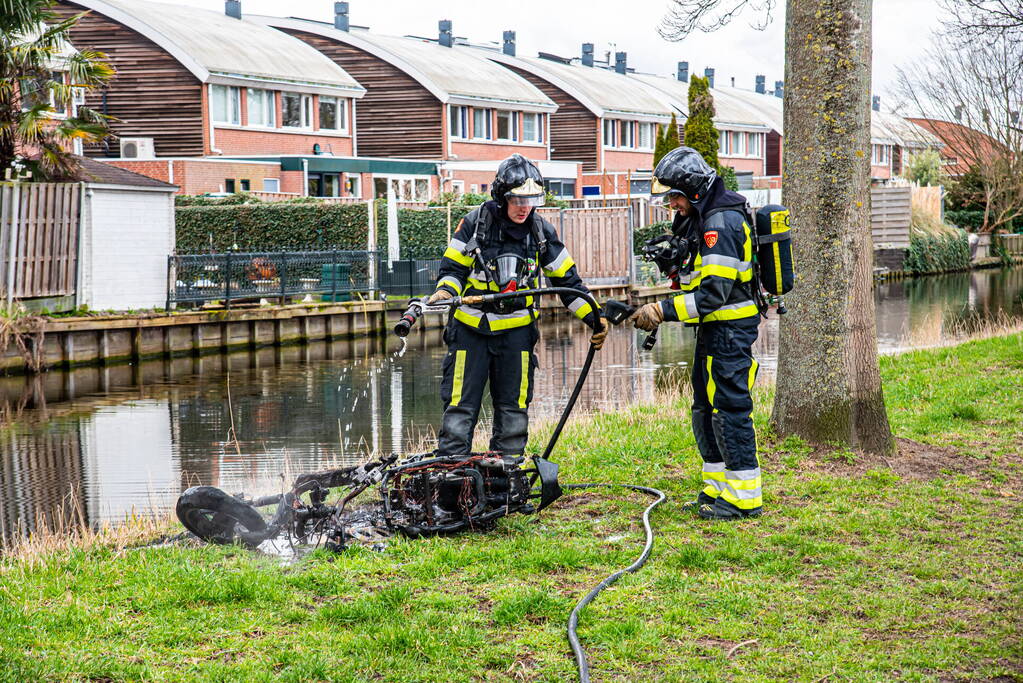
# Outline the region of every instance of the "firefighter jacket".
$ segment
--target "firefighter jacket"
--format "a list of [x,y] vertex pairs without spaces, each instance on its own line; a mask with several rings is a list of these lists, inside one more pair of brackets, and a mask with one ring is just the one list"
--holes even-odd
[[742,196],[725,190],[719,177],[706,199],[691,216],[676,214],[673,225],[674,234],[685,234],[690,252],[689,260],[679,279],[680,295],[660,301],[665,321],[680,321],[692,325],[704,322],[736,320],[757,317],[759,312],[752,295],[753,281],[753,244],[751,228],[746,219],[745,200]]
[[[553,287],[565,287],[588,292],[566,247],[559,239],[553,226],[534,211],[522,226],[506,219],[496,202],[489,201],[465,216],[460,222],[444,254],[440,268],[437,289],[445,289],[457,296],[479,295],[500,291],[484,265],[501,254],[512,253],[537,262]],[[539,317],[538,302],[532,297],[525,297],[517,310],[500,312],[491,303],[478,307],[463,305],[454,310],[453,318],[483,334],[496,334],[533,323]],[[592,327],[598,313],[584,298],[561,294],[562,303],[577,317]],[[530,288],[539,287],[539,281],[527,283]],[[472,249],[476,244],[480,249],[479,255]],[[485,263],[476,262],[480,256]]]

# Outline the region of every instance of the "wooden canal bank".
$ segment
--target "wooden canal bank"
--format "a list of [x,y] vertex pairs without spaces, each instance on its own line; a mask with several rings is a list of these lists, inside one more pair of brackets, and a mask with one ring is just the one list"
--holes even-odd
[[[51,368],[65,368],[95,364],[122,364],[157,358],[222,353],[234,350],[380,336],[390,334],[406,305],[399,301],[364,301],[333,303],[297,304],[270,307],[203,310],[176,313],[62,318],[32,318],[11,322],[4,337],[9,341],[0,354],[0,373],[11,374],[31,373]],[[618,285],[592,287],[599,300],[628,297],[628,286]],[[543,300],[544,316],[568,314],[557,300],[549,297]],[[446,316],[433,315],[422,318],[417,325],[425,329],[438,329],[446,323]]]

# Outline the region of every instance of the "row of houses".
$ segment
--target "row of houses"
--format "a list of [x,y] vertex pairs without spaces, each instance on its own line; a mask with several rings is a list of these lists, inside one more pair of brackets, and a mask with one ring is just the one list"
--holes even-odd
[[[622,51],[612,60],[595,60],[592,44],[584,44],[579,57],[567,58],[542,53],[536,58],[517,55],[515,32],[505,31],[501,45],[475,45],[453,35],[451,22],[441,20],[437,37],[389,36],[350,24],[348,2],[336,2],[333,22],[246,15],[237,0],[227,0],[224,13],[140,0],[60,0],[59,15],[68,16],[88,10],[70,34],[75,48],[103,51],[118,73],[106,88],[86,93],[81,102],[111,117],[117,138],[80,150],[86,155],[178,186],[183,193],[250,191],[366,198],[385,195],[390,187],[400,199],[422,202],[441,192],[486,192],[499,162],[515,151],[536,161],[554,195],[618,197],[648,192],[657,127],[688,115],[689,64],[679,61],[674,78],[635,72]],[[734,168],[745,187],[780,187],[783,142],[782,81],[767,93],[765,76],[758,76],[753,90],[714,83],[714,69],[705,69],[713,87],[721,162]],[[900,174],[906,158],[917,149],[941,144],[928,130],[882,110],[876,97],[872,114],[872,175],[879,183]]]

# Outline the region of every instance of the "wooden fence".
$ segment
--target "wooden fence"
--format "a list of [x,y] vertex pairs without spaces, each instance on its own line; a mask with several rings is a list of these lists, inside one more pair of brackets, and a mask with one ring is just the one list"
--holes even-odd
[[908,249],[910,245],[910,229],[912,214],[911,187],[879,187],[871,189],[871,229],[875,249]]
[[1000,235],[999,238],[1002,244],[1010,256],[1019,257],[1023,257],[1023,234],[1010,234],[1006,235]]
[[943,189],[941,186],[928,186],[924,187],[911,187],[911,205],[912,211],[920,212],[931,217],[936,221],[941,221],[943,217],[942,205]]
[[82,188],[78,183],[6,183],[0,183],[0,298],[9,305],[14,299],[60,296],[75,294]]
[[538,212],[556,227],[559,234],[577,264],[580,273],[592,284],[621,284],[630,282],[632,254],[632,238],[629,220],[629,207],[624,206],[615,208],[567,209],[543,208]]

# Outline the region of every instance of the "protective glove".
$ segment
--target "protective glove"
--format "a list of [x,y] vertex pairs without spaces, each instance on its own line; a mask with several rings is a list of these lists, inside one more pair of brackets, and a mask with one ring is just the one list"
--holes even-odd
[[454,298],[451,292],[445,289],[438,289],[431,295],[427,301],[427,305],[433,305]]
[[595,331],[591,337],[590,340],[591,345],[597,350],[601,349],[609,332],[610,327],[607,321],[603,318],[599,316],[598,320],[601,327],[600,331]]
[[651,332],[655,330],[664,320],[662,308],[659,302],[653,302],[644,305],[637,310],[630,318],[636,328]]

